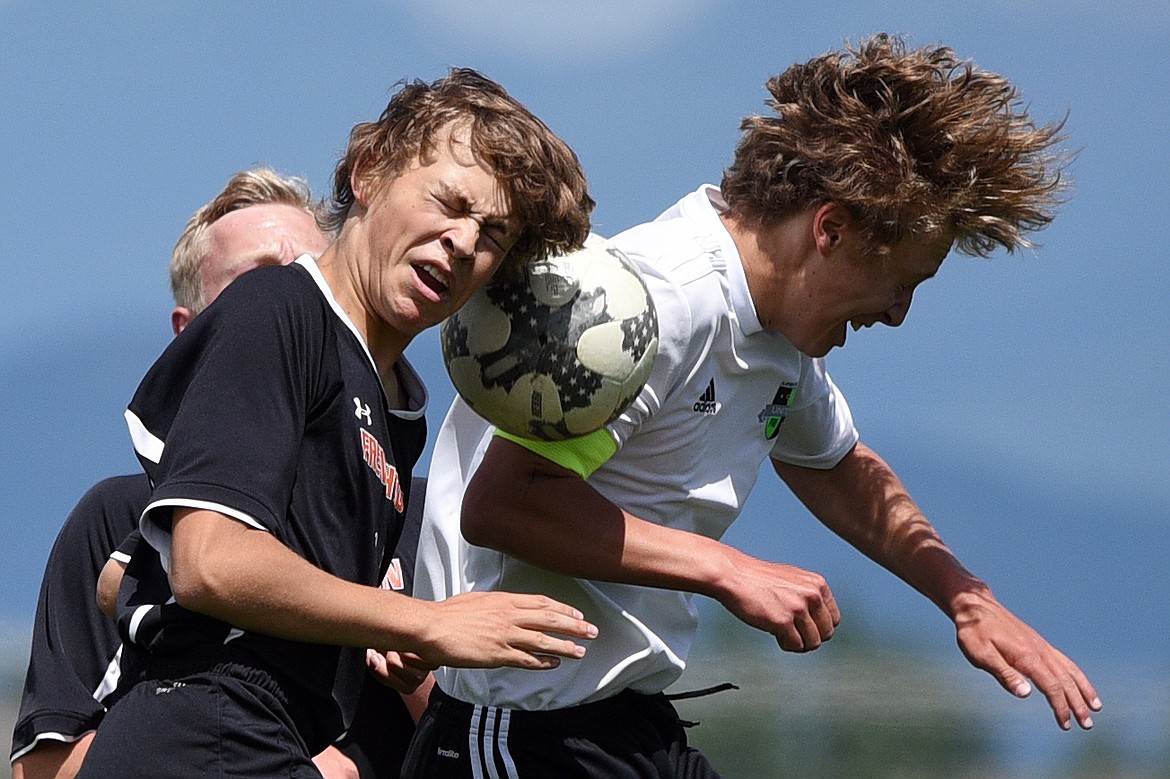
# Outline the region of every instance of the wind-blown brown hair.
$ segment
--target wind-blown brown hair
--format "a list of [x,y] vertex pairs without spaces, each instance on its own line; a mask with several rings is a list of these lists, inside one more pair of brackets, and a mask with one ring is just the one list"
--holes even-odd
[[199,314],[206,306],[203,294],[201,268],[206,255],[205,237],[208,229],[213,223],[229,213],[256,205],[287,205],[305,210],[320,223],[324,215],[323,205],[313,199],[309,185],[301,178],[282,175],[269,168],[259,167],[235,173],[217,196],[196,211],[189,219],[174,246],[169,271],[171,290],[177,305],[187,308],[192,314]]
[[335,231],[340,230],[354,202],[351,174],[378,185],[404,171],[417,160],[426,160],[444,131],[453,127],[468,129],[468,141],[475,157],[497,177],[506,192],[510,208],[524,227],[504,262],[512,269],[526,261],[582,246],[588,232],[594,202],[588,193],[587,183],[576,154],[539,119],[495,82],[471,69],[457,68],[430,84],[421,81],[403,82],[377,121],[357,124],[351,132],[347,150],[335,169],[333,195],[326,224]]
[[725,173],[721,190],[732,212],[752,224],[770,224],[807,207],[833,201],[845,207],[856,220],[869,247],[880,252],[905,237],[952,231],[959,252],[985,257],[1001,246],[1009,251],[1032,245],[1024,235],[1050,224],[1061,199],[1068,156],[1057,151],[1063,122],[1037,126],[1021,104],[1016,88],[1003,77],[956,58],[951,48],[908,49],[900,39],[881,33],[841,52],[832,52],[794,66],[767,81],[773,116],[748,116],[741,124],[742,136],[732,164]]

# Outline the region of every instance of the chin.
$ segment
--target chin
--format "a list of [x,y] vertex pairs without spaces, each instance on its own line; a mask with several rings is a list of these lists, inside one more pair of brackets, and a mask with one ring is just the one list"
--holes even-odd
[[817,342],[815,343],[793,344],[797,350],[809,357],[816,358],[820,358],[825,356],[838,344],[834,343]]

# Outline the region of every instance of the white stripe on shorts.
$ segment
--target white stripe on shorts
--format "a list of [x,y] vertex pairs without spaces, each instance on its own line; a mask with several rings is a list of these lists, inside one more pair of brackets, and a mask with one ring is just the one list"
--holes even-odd
[[[518,773],[513,759],[507,747],[508,732],[510,723],[510,710],[496,707],[475,706],[469,728],[469,756],[473,779],[518,779]],[[506,770],[501,774],[496,764],[496,750]]]

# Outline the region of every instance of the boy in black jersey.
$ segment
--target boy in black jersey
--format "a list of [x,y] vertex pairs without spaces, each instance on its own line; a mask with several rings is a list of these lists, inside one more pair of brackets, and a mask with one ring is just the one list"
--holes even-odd
[[[165,579],[128,565],[118,617],[125,634],[151,651],[139,681],[107,716],[78,776],[320,776],[310,758],[349,727],[365,667],[365,648],[378,649],[400,677],[420,679],[435,665],[556,667],[560,657],[579,658],[585,650],[574,641],[596,634],[577,611],[542,596],[475,593],[438,603],[417,601],[378,588],[398,536],[414,463],[423,445],[426,392],[402,354],[413,336],[452,313],[502,265],[581,245],[592,205],[577,158],[549,129],[495,83],[472,71],[456,70],[437,82],[404,84],[378,121],[357,125],[335,177],[332,223],[337,238],[317,262],[307,255],[288,267],[258,269],[237,281],[173,343],[145,377],[126,414],[137,453],[154,486],[140,528],[168,571]],[[173,602],[155,610],[164,591],[173,592]]]
[[[76,773],[118,680],[119,639],[114,621],[99,612],[93,589],[103,564],[120,574],[120,568],[107,562],[116,546],[134,529],[151,493],[147,477],[142,473],[106,479],[93,486],[75,506],[59,532],[48,559],[37,604],[29,666],[12,741],[12,770],[14,779],[71,779]],[[320,208],[305,182],[263,167],[236,173],[220,193],[192,216],[175,246],[170,271],[176,305],[171,315],[176,336],[234,277],[262,264],[286,264],[302,253],[320,254],[329,243],[317,224]]]

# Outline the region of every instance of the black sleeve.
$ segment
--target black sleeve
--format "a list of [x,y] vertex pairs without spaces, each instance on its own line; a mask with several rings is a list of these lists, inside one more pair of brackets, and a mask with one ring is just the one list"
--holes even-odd
[[300,268],[261,268],[237,280],[169,347],[146,375],[128,409],[146,431],[164,446],[154,462],[136,438],[136,449],[155,486],[143,535],[166,557],[168,553],[171,509],[176,506],[196,505],[216,510],[250,524],[267,529],[288,543],[284,525],[296,471],[297,455],[322,356],[324,327],[318,293],[306,294]]
[[131,559],[141,540],[141,533],[137,528],[118,544],[110,556],[124,563]]
[[96,727],[106,709],[94,696],[102,694],[104,681],[120,642],[113,621],[98,610],[95,590],[99,573],[116,545],[132,532],[149,496],[149,483],[144,475],[109,478],[90,489],[70,514],[59,533],[48,558],[36,610],[28,670],[13,738],[12,753],[14,758],[31,748],[39,738],[52,733],[71,741]]

